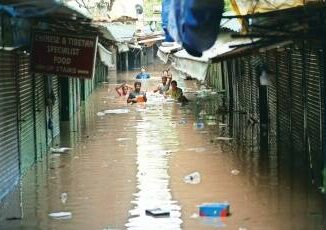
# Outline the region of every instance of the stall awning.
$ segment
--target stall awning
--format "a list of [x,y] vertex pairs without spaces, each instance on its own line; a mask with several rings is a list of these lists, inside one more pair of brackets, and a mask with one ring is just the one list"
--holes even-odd
[[120,53],[124,52],[128,52],[129,51],[129,47],[127,43],[116,43],[116,44],[118,48],[118,52]]
[[218,57],[235,49],[237,45],[249,43],[253,41],[249,39],[239,39],[235,40],[227,41],[227,36],[218,39],[213,47],[203,53],[202,57],[196,57],[192,56],[185,51],[187,50],[182,50],[174,53],[174,68],[188,75],[201,81],[205,80],[208,67],[212,60]]
[[99,42],[98,45],[98,51],[100,58],[100,59],[104,64],[110,68],[114,67],[115,66],[114,64],[114,60],[112,56],[112,53],[108,50],[102,45]]
[[164,40],[166,38],[163,36],[160,36],[152,38],[147,38],[136,41],[139,43],[137,44],[143,44],[147,46],[151,46],[157,42],[160,41]]
[[169,53],[165,53],[161,50],[159,49],[158,48],[157,55],[161,60],[162,62],[166,64],[168,61],[169,57]]
[[205,80],[209,63],[209,59],[202,59],[201,61],[199,57],[196,61],[196,59],[194,59],[186,57],[187,55],[185,50],[182,50],[174,54],[175,59],[174,57],[173,67],[178,70],[188,75],[201,81]]
[[174,43],[170,43],[170,45],[168,46],[162,46],[162,45],[158,47],[157,56],[166,64],[168,61],[169,57],[172,53],[182,49],[182,46],[180,44]]
[[132,25],[127,24],[129,25],[118,23],[112,23],[110,24],[104,23],[100,28],[104,37],[109,40],[114,41],[118,43],[130,42],[133,38],[136,31],[136,26],[132,24]]

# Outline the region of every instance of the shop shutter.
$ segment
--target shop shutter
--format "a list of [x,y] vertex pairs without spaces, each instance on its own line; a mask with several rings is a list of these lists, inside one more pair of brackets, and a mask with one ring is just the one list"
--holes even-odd
[[303,88],[303,64],[301,50],[296,48],[294,48],[292,52],[291,59],[291,75],[292,79],[291,84],[292,101],[291,112],[291,131],[293,146],[296,150],[301,151],[304,149],[304,140],[303,136],[304,132],[304,121]]
[[[271,150],[276,150],[277,140],[277,87],[277,80],[278,68],[277,51],[274,50],[267,53],[267,57],[269,70],[271,75],[275,77],[275,79],[272,79],[272,84],[268,86],[267,97],[268,95],[268,107],[269,127],[269,131],[268,129],[269,137],[269,145]],[[277,151],[271,151],[274,153]]]
[[243,83],[242,87],[243,91],[241,95],[243,96],[243,104],[244,108],[247,113],[247,114],[251,115],[251,96],[251,88],[250,69],[250,57],[245,57],[247,58],[243,58],[243,68],[241,77],[242,77]]
[[15,57],[14,53],[5,51],[0,51],[0,69],[1,73],[0,84],[0,173],[0,200],[10,191],[19,179],[19,156],[18,133],[18,128],[17,95],[15,75]]
[[21,169],[22,173],[26,172],[35,161],[36,157],[35,150],[34,122],[33,105],[33,81],[30,69],[30,61],[29,56],[23,54],[19,54],[18,71],[19,97],[19,116],[20,138],[21,162]]
[[58,77],[56,76],[52,76],[52,85],[55,98],[56,99],[52,109],[52,113],[53,129],[53,137],[55,137],[59,135],[60,133],[60,125],[59,108],[59,86]]
[[259,78],[258,74],[256,70],[261,64],[261,60],[259,56],[252,56],[250,60],[249,72],[250,76],[250,100],[251,98],[250,104],[251,110],[250,108],[251,115],[252,117],[258,121],[259,121],[259,81],[258,83]]
[[238,107],[240,111],[245,112],[249,112],[247,111],[246,102],[246,76],[244,70],[244,58],[239,58],[238,61],[237,65],[238,71],[237,77],[238,89]]
[[88,99],[92,92],[92,79],[85,79],[85,94],[86,100]]
[[233,93],[234,97],[233,106],[235,111],[240,112],[242,108],[240,105],[240,99],[239,94],[240,96],[240,90],[241,86],[240,84],[241,74],[240,63],[240,59],[234,59],[233,64],[234,71],[232,87],[233,87]]
[[290,58],[290,50],[291,49],[287,48],[278,54],[279,58],[278,67],[277,87],[278,91],[278,100],[277,98],[278,104],[277,108],[278,120],[278,141],[281,145],[285,147],[289,145],[290,142],[291,124],[291,77],[290,79],[291,73],[290,75],[291,62],[289,62]]
[[315,181],[318,186],[321,186],[321,178],[322,164],[319,160],[323,158],[322,153],[322,136],[322,128],[321,107],[322,109],[321,100],[321,81],[322,75],[320,71],[319,62],[319,51],[313,48],[305,48],[305,57],[306,63],[305,63],[307,95],[306,94],[307,102],[307,126],[308,148],[309,153],[314,176]]
[[37,158],[40,159],[46,153],[47,149],[46,134],[47,125],[46,117],[45,92],[46,87],[45,84],[45,78],[43,75],[39,74],[35,74],[34,77],[35,86],[34,89],[34,100],[35,116],[35,120],[36,142],[36,146]]
[[81,79],[80,82],[80,95],[81,101],[85,101],[86,99],[86,86],[85,79]]
[[226,88],[227,92],[227,102],[229,110],[232,111],[234,110],[234,88],[233,88],[235,77],[235,69],[234,60],[229,60],[231,61],[227,61],[226,69],[227,73],[227,84]]
[[75,112],[75,105],[74,101],[75,103],[74,90],[74,79],[70,78],[69,78],[68,82],[69,96],[69,115],[70,121],[73,117]]
[[80,109],[81,101],[80,89],[81,89],[80,79],[76,79],[76,95],[75,93],[77,104],[77,111],[81,110]]
[[[323,160],[322,164],[324,164],[324,170],[326,166],[325,151],[326,153],[326,106],[325,108],[326,102],[326,56],[325,51],[326,53],[326,47],[324,44],[318,51],[319,70],[321,75],[320,82],[321,80],[321,87],[320,87],[322,103],[321,108],[321,116],[322,120],[321,127],[321,142],[322,146],[321,153],[324,154]],[[326,176],[325,172],[323,169],[324,175],[324,180]]]

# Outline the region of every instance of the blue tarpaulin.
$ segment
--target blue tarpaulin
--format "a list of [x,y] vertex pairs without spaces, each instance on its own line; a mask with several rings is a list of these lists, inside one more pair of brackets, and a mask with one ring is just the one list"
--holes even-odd
[[194,56],[201,56],[202,52],[213,46],[217,38],[221,19],[224,8],[224,0],[219,0],[164,0],[162,4],[162,18],[163,28],[166,33],[166,41],[170,40],[169,35],[186,49],[188,53]]
[[162,3],[162,14],[161,12],[162,20],[162,27],[165,34],[165,41],[169,42],[173,42],[174,41],[172,37],[170,35],[168,31],[168,22],[169,12],[171,0],[163,0]]

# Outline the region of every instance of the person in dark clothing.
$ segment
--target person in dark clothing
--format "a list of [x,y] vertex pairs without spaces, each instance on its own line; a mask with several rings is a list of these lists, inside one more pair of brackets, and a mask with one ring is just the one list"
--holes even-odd
[[134,85],[134,89],[135,87],[134,91],[132,91],[129,95],[128,100],[127,98],[127,103],[131,103],[146,102],[147,100],[146,93],[141,91],[140,92],[141,86],[141,82],[135,82]]

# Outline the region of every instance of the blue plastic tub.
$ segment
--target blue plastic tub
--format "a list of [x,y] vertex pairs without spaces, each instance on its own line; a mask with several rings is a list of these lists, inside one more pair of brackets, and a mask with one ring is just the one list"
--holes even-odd
[[230,207],[229,203],[225,202],[223,203],[209,203],[203,204],[199,206],[199,214],[200,216],[217,217],[224,217],[229,215],[230,213]]

